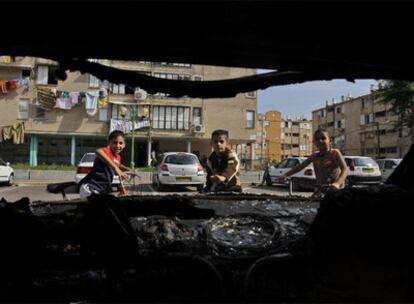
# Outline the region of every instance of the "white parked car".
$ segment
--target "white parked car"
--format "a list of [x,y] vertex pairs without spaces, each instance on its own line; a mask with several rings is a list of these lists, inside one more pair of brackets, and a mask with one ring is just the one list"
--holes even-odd
[[346,183],[347,183],[347,186],[351,186],[361,184],[371,185],[372,184],[378,184],[382,181],[382,177],[380,169],[378,165],[372,158],[364,156],[344,156],[346,162],[349,170]]
[[0,157],[0,183],[7,183],[7,185],[12,185],[14,182],[14,171],[12,167],[10,167],[10,164],[11,163],[3,161]]
[[[93,164],[96,157],[96,155],[93,151],[93,153],[85,153],[79,162],[77,166],[77,168],[75,178],[75,182],[78,183],[92,170]],[[120,185],[119,176],[115,174],[112,184],[118,188],[120,187]]]
[[393,159],[390,158],[386,159],[379,159],[376,161],[378,164],[380,168],[382,174],[382,178],[384,181],[388,179],[388,178],[392,173],[397,166],[399,165],[402,160],[403,159],[397,158],[399,159]]
[[198,191],[200,191],[204,188],[205,180],[204,169],[196,155],[191,153],[177,152],[170,152],[159,155],[155,169],[152,176],[152,184],[157,187],[159,191],[165,190],[165,186],[175,186],[179,185],[190,186],[196,186]]
[[[308,158],[302,157],[288,157],[278,164],[269,168],[269,176],[267,180],[267,185],[272,185],[273,183],[277,183],[277,179],[284,174],[290,170],[306,160]],[[311,164],[306,167],[300,171],[291,176],[292,182],[293,190],[299,190],[300,188],[313,190],[316,180],[314,172],[313,164]],[[288,181],[286,181],[285,185],[288,185]]]

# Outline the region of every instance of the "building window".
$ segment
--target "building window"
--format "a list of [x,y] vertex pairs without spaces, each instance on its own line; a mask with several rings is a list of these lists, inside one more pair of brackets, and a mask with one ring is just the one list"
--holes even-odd
[[29,115],[29,99],[23,98],[21,98],[19,102],[18,113],[18,119],[28,119]]
[[254,128],[255,124],[254,123],[255,112],[253,111],[246,111],[246,127],[250,129]]
[[376,112],[375,115],[376,118],[381,117],[385,117],[386,115],[386,111],[379,111],[381,112]]
[[368,124],[374,121],[374,116],[371,112],[371,114],[365,114],[367,115],[362,114],[360,117],[360,123],[361,125]]
[[193,124],[196,125],[201,125],[202,123],[202,108],[198,107],[194,107],[193,110]]
[[98,78],[91,74],[89,74],[89,87],[95,88],[99,88],[100,84],[100,80]]
[[45,117],[45,110],[41,108],[38,106],[36,106],[35,120],[36,119],[44,119]]
[[45,66],[39,65],[37,68],[37,78],[36,83],[38,84],[45,85],[49,84],[52,85],[56,85],[58,84],[58,80],[56,76],[56,74],[58,67],[56,66]]
[[336,113],[338,113],[338,114],[342,112],[342,108],[341,107],[337,107],[336,109]]
[[182,107],[160,106],[154,106],[153,108],[152,123],[152,127],[158,129],[188,130],[189,130],[190,126],[190,107]]
[[341,128],[342,126],[342,121],[336,121],[336,128]]
[[36,83],[38,84],[42,84],[46,85],[48,82],[48,67],[46,66],[38,66],[37,69],[37,78]]

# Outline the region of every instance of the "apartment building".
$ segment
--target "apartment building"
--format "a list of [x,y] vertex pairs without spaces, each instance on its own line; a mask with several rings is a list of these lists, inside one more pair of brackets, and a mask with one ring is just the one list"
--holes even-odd
[[305,157],[309,156],[312,152],[312,122],[304,118],[294,119],[286,118],[281,121],[280,125],[281,151],[281,158],[284,159],[288,157]]
[[312,111],[313,123],[313,129],[322,128],[327,130],[333,138],[333,146],[341,150],[346,155],[365,155],[374,158],[398,158],[403,157],[411,145],[411,141],[408,130],[395,130],[393,123],[399,118],[391,113],[390,106],[381,102],[377,90],[371,90],[370,94],[365,95],[354,98],[349,97],[342,97],[340,102],[327,102],[325,107]]
[[269,111],[265,113],[265,149],[268,161],[273,162],[279,162],[281,159],[281,125],[282,117],[281,112],[277,111]]
[[[211,132],[216,129],[227,129],[233,145],[252,144],[256,139],[256,122],[257,104],[256,93],[239,94],[233,98],[220,99],[182,98],[172,98],[165,94],[149,94],[138,88],[131,88],[122,84],[113,84],[90,75],[77,72],[67,72],[67,78],[64,82],[57,79],[56,74],[58,66],[54,61],[38,58],[20,57],[0,62],[0,79],[9,83],[13,80],[25,79],[16,88],[5,93],[0,92],[0,128],[4,129],[19,125],[24,125],[24,139],[18,144],[11,140],[3,140],[0,144],[1,158],[11,162],[28,162],[35,167],[39,163],[57,163],[76,164],[85,152],[90,152],[106,144],[106,137],[112,129],[124,128],[128,132],[127,141],[127,148],[123,155],[124,162],[129,163],[131,159],[131,125],[134,124],[134,161],[136,166],[143,166],[149,164],[151,152],[182,151],[194,152],[201,156],[211,153],[210,142]],[[136,62],[129,61],[93,60],[103,65],[135,71],[160,78],[202,81],[235,78],[255,74],[255,69],[208,66],[172,63]],[[92,107],[87,98],[99,94],[99,104]],[[57,105],[47,104],[50,92],[56,95]],[[73,97],[78,96],[78,102],[67,103]]]

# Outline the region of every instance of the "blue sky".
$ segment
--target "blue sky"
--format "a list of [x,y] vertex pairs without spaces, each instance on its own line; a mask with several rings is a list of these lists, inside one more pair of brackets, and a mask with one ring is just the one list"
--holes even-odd
[[[337,103],[341,100],[341,95],[345,96],[349,94],[353,97],[364,95],[369,93],[371,84],[377,85],[377,80],[356,80],[354,83],[343,80],[333,80],[331,81],[314,81],[301,84],[282,86],[277,86],[258,91],[258,113],[265,113],[266,111],[275,110],[280,111],[285,119],[288,115],[292,118],[303,116],[308,119],[311,119],[311,111],[324,106],[327,99],[331,103],[333,97]],[[258,70],[258,73],[267,72],[263,70]]]

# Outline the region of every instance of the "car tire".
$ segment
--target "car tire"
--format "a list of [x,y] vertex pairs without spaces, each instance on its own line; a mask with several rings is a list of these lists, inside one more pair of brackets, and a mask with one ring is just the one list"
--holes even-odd
[[270,177],[266,177],[266,185],[268,186],[272,186],[272,182]]
[[12,186],[14,183],[14,174],[10,174],[9,178],[8,179],[7,184],[8,186]]
[[353,184],[350,179],[351,178],[346,178],[345,182],[344,183],[344,188],[347,189],[352,188]]
[[197,190],[199,193],[203,192],[204,188],[204,185],[197,185]]
[[160,193],[161,192],[165,190],[165,186],[160,183],[162,182],[158,181],[157,184],[157,189]]
[[300,191],[301,189],[300,183],[299,182],[296,178],[292,178],[291,183],[292,181],[292,191]]

